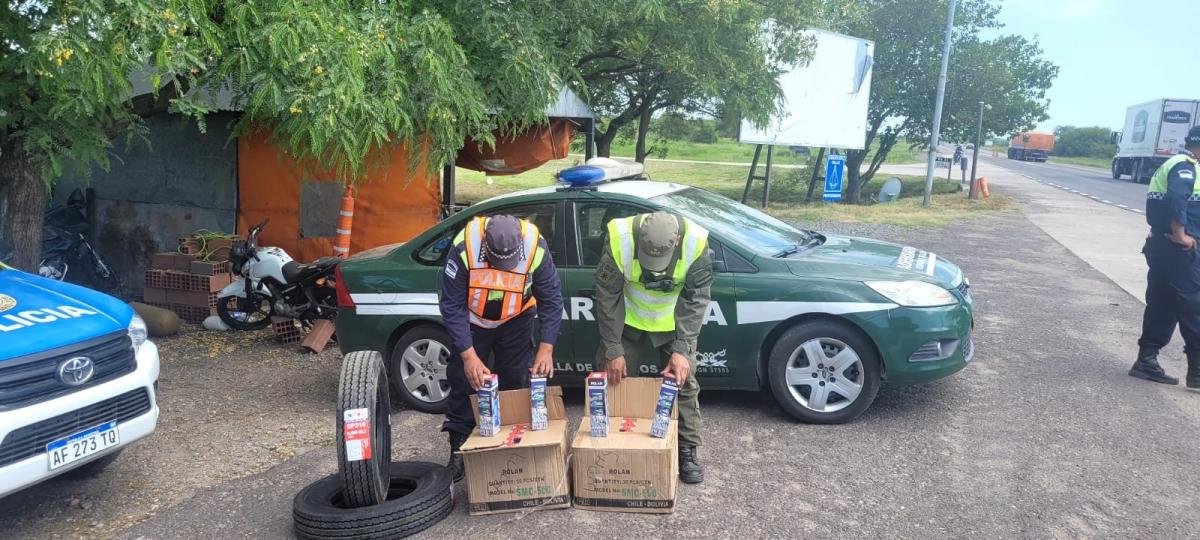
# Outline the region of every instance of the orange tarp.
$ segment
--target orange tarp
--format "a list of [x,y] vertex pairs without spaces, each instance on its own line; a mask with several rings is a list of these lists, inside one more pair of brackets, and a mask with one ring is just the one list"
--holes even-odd
[[[260,245],[282,247],[297,261],[308,262],[322,256],[333,255],[334,237],[304,238],[300,232],[301,180],[335,181],[332,174],[307,171],[267,142],[267,135],[260,131],[238,138],[238,231],[243,234],[252,226],[268,217],[271,221],[260,238]],[[374,173],[357,187],[351,241],[351,254],[380,245],[407,241],[437,223],[440,211],[439,173],[422,164],[410,170],[411,160],[406,146],[395,148],[387,168]],[[337,208],[339,203],[332,203],[330,207]],[[336,215],[329,218],[336,222]]]
[[574,132],[574,125],[567,119],[551,119],[547,125],[535,127],[513,137],[503,137],[497,132],[495,145],[492,149],[488,145],[469,140],[459,152],[455,162],[457,166],[497,176],[517,174],[533,169],[549,161],[566,158]]

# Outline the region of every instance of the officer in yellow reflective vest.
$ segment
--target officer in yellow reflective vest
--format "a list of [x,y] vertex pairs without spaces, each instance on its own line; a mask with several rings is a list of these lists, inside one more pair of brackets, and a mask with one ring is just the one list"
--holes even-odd
[[1197,239],[1200,235],[1200,185],[1197,181],[1197,156],[1200,152],[1200,127],[1192,127],[1185,140],[1185,150],[1167,160],[1152,177],[1146,200],[1146,219],[1152,230],[1143,250],[1149,267],[1142,335],[1138,341],[1139,354],[1129,374],[1135,377],[1170,385],[1178,384],[1178,379],[1165,373],[1157,361],[1158,351],[1169,342],[1177,324],[1185,343],[1184,350],[1187,360],[1186,384],[1188,388],[1200,389],[1200,261],[1197,257]]
[[[455,481],[463,477],[463,460],[458,451],[476,426],[469,396],[480,387],[485,376],[496,372],[501,389],[527,388],[530,374],[551,377],[553,368],[552,352],[559,332],[563,312],[560,281],[546,242],[532,223],[506,215],[473,218],[456,238],[445,265],[439,309],[454,352],[446,368],[450,389],[443,431],[448,431],[451,451],[448,467]],[[533,344],[535,312],[540,325],[539,344],[535,353]],[[493,361],[491,371],[484,363],[490,355]]]
[[656,349],[663,365],[662,375],[675,377],[680,384],[678,397],[679,419],[679,474],[682,481],[693,484],[703,481],[703,469],[697,457],[697,450],[701,443],[701,418],[698,401],[699,385],[695,378],[697,341],[711,297],[712,265],[706,230],[690,220],[662,212],[611,220],[607,225],[608,245],[597,268],[595,304],[601,344],[598,355],[603,362],[611,383],[617,384],[628,374],[627,363],[635,370],[646,361],[635,356],[644,342]]

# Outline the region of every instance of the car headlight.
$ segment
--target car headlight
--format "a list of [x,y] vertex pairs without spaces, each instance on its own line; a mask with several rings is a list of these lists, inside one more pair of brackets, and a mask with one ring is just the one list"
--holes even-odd
[[905,281],[901,282],[885,281],[864,282],[870,288],[897,304],[907,307],[931,307],[957,304],[957,299],[947,290],[934,284],[918,281]]
[[135,351],[139,349],[147,341],[148,335],[147,326],[141,317],[135,314],[130,321],[128,328],[128,334],[132,342]]

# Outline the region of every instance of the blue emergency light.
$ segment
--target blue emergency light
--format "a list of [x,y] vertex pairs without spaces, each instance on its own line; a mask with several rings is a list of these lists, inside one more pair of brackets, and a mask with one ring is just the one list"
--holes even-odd
[[597,183],[605,179],[605,170],[600,167],[588,165],[578,165],[563,170],[558,173],[558,179],[562,182],[574,187],[581,187]]

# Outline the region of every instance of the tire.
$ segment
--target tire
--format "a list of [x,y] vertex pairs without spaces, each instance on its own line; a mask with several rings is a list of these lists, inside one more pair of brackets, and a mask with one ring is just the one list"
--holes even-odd
[[[270,297],[255,291],[248,300],[237,296],[227,296],[218,298],[216,308],[219,318],[232,329],[244,331],[256,331],[268,327],[271,323],[271,317],[274,313],[273,303]],[[234,315],[234,311],[244,315],[249,302],[256,302],[261,309],[254,314],[262,314],[261,308],[262,302],[266,302],[269,307],[268,311],[261,319],[247,320],[249,314],[240,318]],[[235,310],[230,310],[232,303]]]
[[[881,383],[880,361],[873,345],[861,332],[845,323],[831,320],[817,320],[798,324],[786,331],[773,346],[768,362],[768,378],[772,392],[783,409],[800,421],[818,424],[837,424],[849,422],[861,415],[874,401]],[[808,362],[808,350],[814,343],[821,348],[815,354],[822,354],[815,365]],[[824,404],[815,403],[813,391],[819,391],[824,398]],[[852,356],[841,356],[845,350],[849,350]],[[832,365],[830,361],[837,361],[845,365]]]
[[445,412],[449,394],[449,388],[446,370],[450,357],[451,341],[447,333],[440,326],[424,325],[408,330],[396,343],[389,357],[389,375],[394,389],[409,407],[421,412],[437,414]]
[[388,499],[377,505],[360,508],[343,508],[344,492],[339,475],[332,475],[307,486],[296,495],[293,502],[294,531],[300,539],[329,539],[344,538],[367,539],[385,539],[402,538],[427,529],[446,517],[454,506],[449,473],[443,466],[420,462],[393,462],[390,466],[390,487]]
[[1114,159],[1112,162],[1111,169],[1112,179],[1119,180],[1121,176],[1121,169],[1119,160]]
[[1140,159],[1133,159],[1131,165],[1131,181],[1135,183],[1141,184],[1143,175],[1143,166],[1144,160]]
[[[344,505],[349,508],[358,508],[379,504],[386,500],[388,492],[391,457],[390,401],[386,375],[381,355],[374,351],[357,351],[345,355],[339,384],[336,430],[336,442],[338,455],[339,477],[344,487]],[[365,409],[369,428],[369,456],[364,449],[362,459],[349,460],[345,430],[346,412]]]

